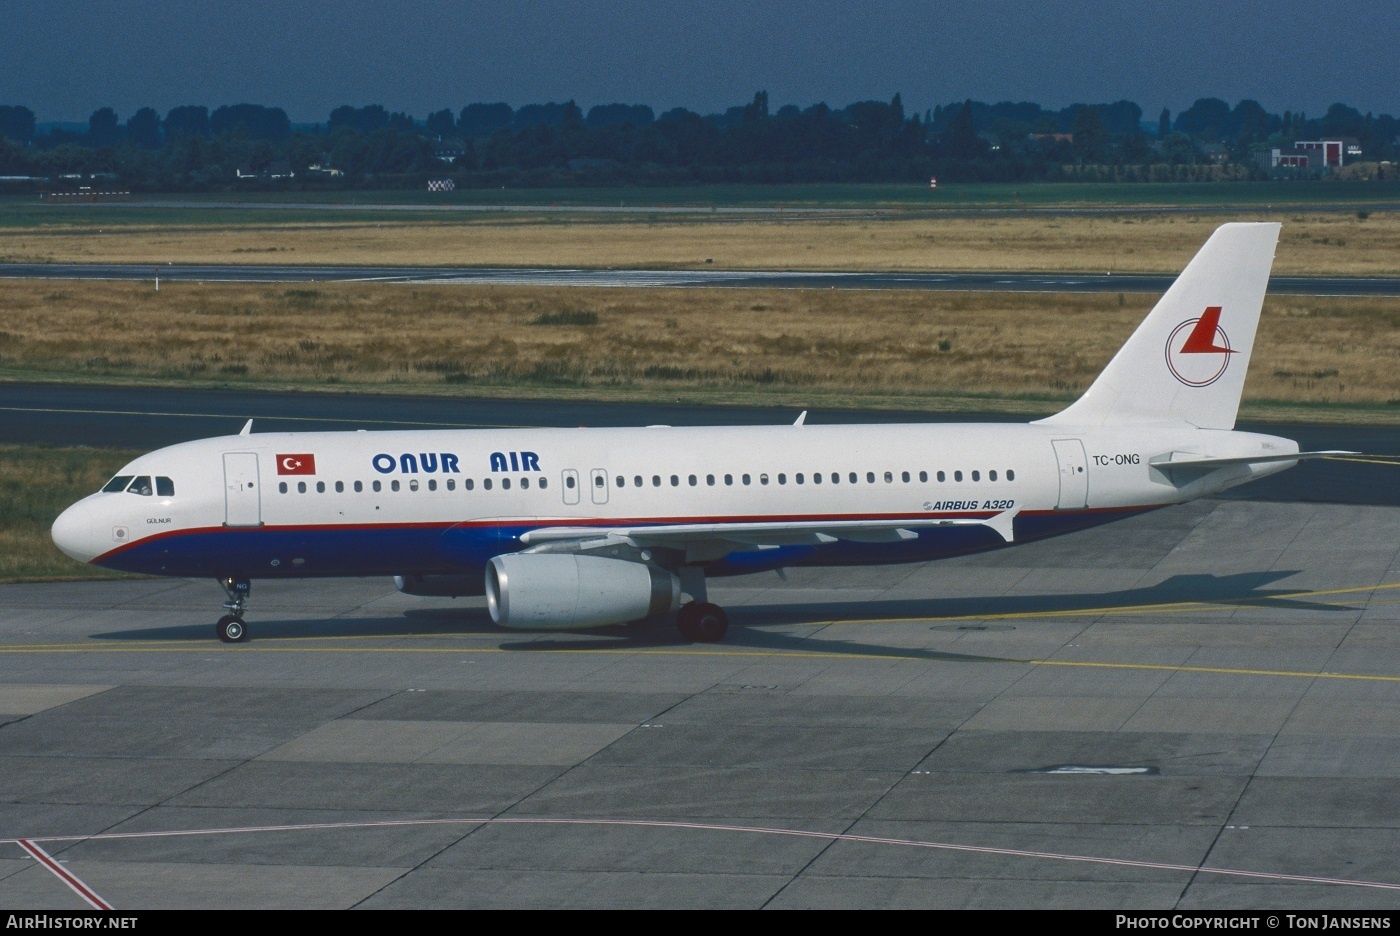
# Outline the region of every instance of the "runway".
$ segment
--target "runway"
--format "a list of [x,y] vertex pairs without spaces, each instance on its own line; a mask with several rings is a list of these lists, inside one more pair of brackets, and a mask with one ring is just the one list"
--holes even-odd
[[1400,908],[1395,848],[1400,831],[1400,508],[1207,501],[1021,549],[918,566],[793,572],[720,581],[711,594],[732,611],[731,637],[717,647],[682,645],[667,622],[581,634],[506,633],[493,628],[479,602],[405,598],[381,580],[254,584],[251,643],[221,646],[211,634],[219,593],[213,582],[155,581],[0,586],[0,765],[7,793],[0,807],[0,906],[56,911],[83,910],[83,898],[19,844],[37,845],[110,907],[135,908],[842,907],[1376,910]]
[[[277,283],[332,282],[373,282],[425,284],[627,287],[710,287],[806,289],[892,289],[1074,293],[1119,292],[1165,292],[1176,275],[913,272],[833,272],[702,270],[620,270],[439,267],[265,265],[33,264],[0,263],[0,279],[154,280],[157,276],[164,281]],[[1268,287],[1273,294],[1316,296],[1400,296],[1400,277],[1274,277]]]

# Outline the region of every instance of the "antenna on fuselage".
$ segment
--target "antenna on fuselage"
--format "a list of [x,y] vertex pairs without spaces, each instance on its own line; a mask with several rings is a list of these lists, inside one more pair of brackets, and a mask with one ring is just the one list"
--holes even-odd
[[249,436],[251,433],[253,423],[253,419],[249,418],[239,433],[240,436]]
[[793,424],[793,426],[801,426],[805,424],[805,421],[808,411],[804,410],[797,418]]

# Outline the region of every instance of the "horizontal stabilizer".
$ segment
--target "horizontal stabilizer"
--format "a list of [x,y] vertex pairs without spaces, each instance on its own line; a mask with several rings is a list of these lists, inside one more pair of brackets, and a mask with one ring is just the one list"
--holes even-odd
[[1150,461],[1151,467],[1159,469],[1183,469],[1208,470],[1235,465],[1259,464],[1296,461],[1337,456],[1354,456],[1362,453],[1338,450],[1325,451],[1215,458],[1209,457],[1200,458],[1192,457],[1172,458]]

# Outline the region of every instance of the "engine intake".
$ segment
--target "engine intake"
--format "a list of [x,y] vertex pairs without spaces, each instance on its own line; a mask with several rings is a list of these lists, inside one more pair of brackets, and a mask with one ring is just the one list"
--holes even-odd
[[680,581],[674,574],[643,563],[573,554],[508,554],[492,558],[486,568],[485,587],[491,618],[502,627],[522,629],[574,629],[621,623],[675,610],[680,605]]

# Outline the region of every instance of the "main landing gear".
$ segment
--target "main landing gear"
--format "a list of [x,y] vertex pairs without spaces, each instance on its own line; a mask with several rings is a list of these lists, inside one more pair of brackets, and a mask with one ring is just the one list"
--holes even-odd
[[726,634],[728,627],[728,617],[724,610],[717,605],[708,602],[704,571],[700,566],[681,566],[677,571],[683,593],[693,599],[680,607],[677,616],[677,625],[682,636],[690,641],[711,643],[720,641]]
[[220,641],[227,643],[247,641],[248,633],[243,617],[251,587],[250,580],[226,576],[219,579],[219,583],[224,589],[229,600],[222,606],[230,612],[219,619],[216,625],[216,633]]
[[677,613],[677,625],[683,637],[695,642],[719,642],[725,635],[728,628],[728,618],[724,610],[717,605],[706,602],[692,601],[682,606]]

